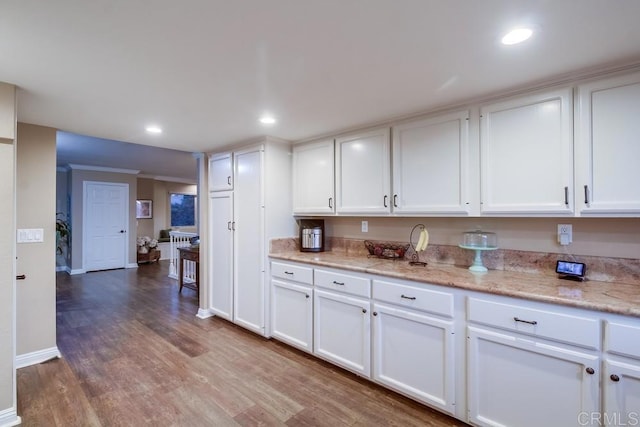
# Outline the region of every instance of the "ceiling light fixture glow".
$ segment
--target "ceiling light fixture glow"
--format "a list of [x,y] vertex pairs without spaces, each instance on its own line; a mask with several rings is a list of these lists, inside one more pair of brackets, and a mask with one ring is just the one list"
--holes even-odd
[[156,134],[160,134],[162,133],[162,129],[160,127],[151,125],[153,126],[147,126],[145,129],[147,133]]
[[533,33],[532,29],[526,28],[519,28],[513,30],[508,33],[502,38],[501,42],[506,45],[511,45],[520,43],[530,38]]
[[267,115],[263,116],[259,119],[260,123],[267,125],[275,124],[276,122],[275,118],[271,116],[265,116]]

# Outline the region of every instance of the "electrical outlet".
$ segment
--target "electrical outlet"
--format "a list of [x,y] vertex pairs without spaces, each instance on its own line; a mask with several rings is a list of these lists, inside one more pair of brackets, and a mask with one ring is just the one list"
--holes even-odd
[[361,231],[364,233],[368,232],[368,221],[362,221],[361,226]]
[[558,224],[557,238],[560,245],[567,245],[572,243],[572,224]]

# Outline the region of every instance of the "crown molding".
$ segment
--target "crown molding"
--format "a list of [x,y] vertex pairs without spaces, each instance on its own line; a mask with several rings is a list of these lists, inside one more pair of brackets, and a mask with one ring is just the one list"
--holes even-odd
[[192,185],[196,185],[196,181],[192,179],[175,177],[165,176],[160,176],[145,174],[139,174],[137,178],[151,179],[159,181],[173,182],[187,184]]
[[140,172],[140,170],[136,170],[115,168],[95,166],[74,164],[68,164],[68,168],[72,170],[84,170],[95,171],[116,173],[138,175]]

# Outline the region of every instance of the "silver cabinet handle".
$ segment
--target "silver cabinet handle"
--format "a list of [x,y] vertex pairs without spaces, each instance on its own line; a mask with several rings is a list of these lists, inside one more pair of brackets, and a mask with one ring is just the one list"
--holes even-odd
[[329,197],[329,201],[328,205],[330,209],[333,209],[332,203],[333,199],[332,197]]
[[232,230],[232,225],[231,221],[228,221],[228,230]]
[[398,207],[397,202],[397,194],[394,194],[393,199],[393,205],[394,207]]
[[411,300],[416,300],[416,297],[410,297],[403,294],[402,293],[401,298]]
[[284,271],[284,274],[290,275],[294,275],[294,272]]
[[388,197],[387,195],[384,195],[383,202],[383,204],[385,208],[388,207],[387,201]]
[[564,202],[567,207],[569,205],[568,194],[569,190],[567,186],[565,186],[564,189],[564,196],[565,200]]
[[232,226],[232,230],[235,230],[236,229],[235,225],[236,223],[234,220],[231,224]]
[[228,176],[228,185],[231,185],[231,176]]
[[333,281],[333,284],[343,286],[346,284],[343,282],[342,282]]

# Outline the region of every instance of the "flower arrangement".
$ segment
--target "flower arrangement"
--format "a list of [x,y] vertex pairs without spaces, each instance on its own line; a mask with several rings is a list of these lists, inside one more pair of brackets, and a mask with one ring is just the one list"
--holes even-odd
[[137,251],[140,253],[148,253],[151,249],[155,249],[158,245],[158,241],[147,236],[142,236],[137,238]]

